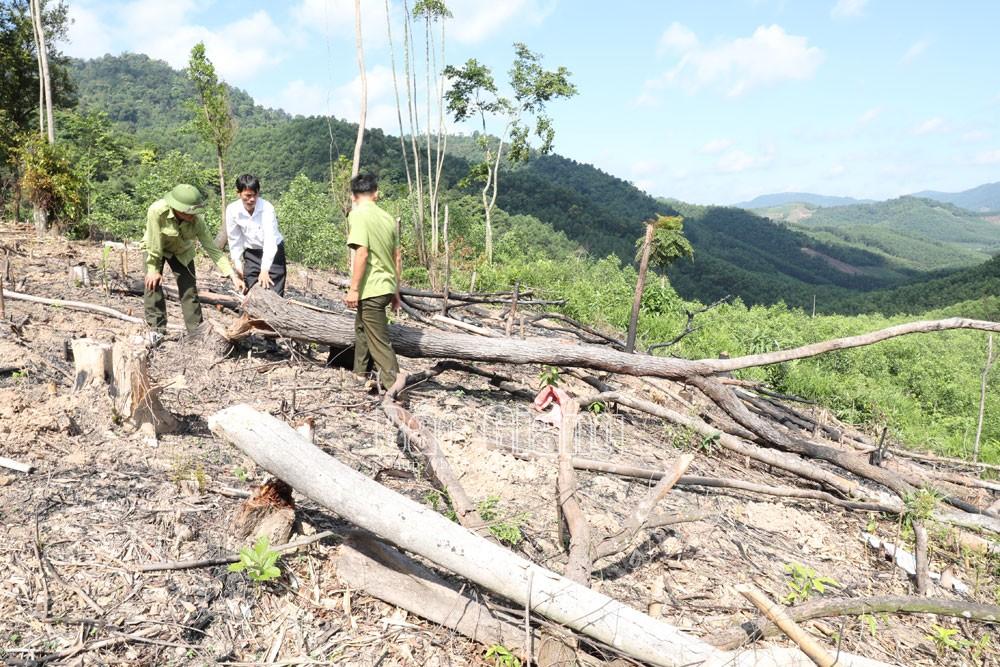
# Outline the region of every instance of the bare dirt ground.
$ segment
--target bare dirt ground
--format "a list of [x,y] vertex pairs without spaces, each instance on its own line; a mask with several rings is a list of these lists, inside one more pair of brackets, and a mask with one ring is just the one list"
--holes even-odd
[[[421,503],[441,502],[428,480],[397,444],[397,435],[374,398],[351,381],[349,372],[323,366],[326,350],[283,346],[275,354],[256,341],[223,360],[174,333],[155,350],[151,375],[164,384],[163,404],[181,420],[182,428],[153,448],[114,415],[105,387],[73,389],[64,341],[83,336],[108,341],[133,334],[137,326],[98,315],[8,299],[0,331],[0,367],[18,367],[0,375],[0,455],[35,465],[31,475],[0,468],[0,658],[10,665],[247,665],[252,664],[485,665],[484,648],[394,607],[344,588],[334,567],[340,538],[325,540],[280,558],[281,578],[261,585],[219,566],[145,573],[135,571],[145,563],[226,556],[236,547],[230,529],[241,491],[252,491],[265,477],[252,461],[208,432],[206,417],[227,406],[242,402],[291,422],[314,417],[316,445],[347,464]],[[913,593],[907,576],[861,542],[862,530],[901,544],[905,538],[895,517],[852,512],[815,501],[771,498],[737,491],[674,488],[662,504],[663,511],[709,510],[707,519],[656,529],[626,554],[598,563],[593,587],[645,612],[654,602],[666,621],[704,638],[757,616],[733,586],[750,581],[778,600],[790,592],[787,567],[798,563],[838,582],[828,594],[841,597]],[[470,496],[493,507],[496,521],[524,537],[514,548],[535,562],[560,572],[565,561],[555,513],[555,461],[524,462],[487,446],[499,442],[537,451],[554,451],[558,431],[538,419],[529,402],[493,387],[483,378],[449,372],[410,390],[409,409],[434,430]],[[803,625],[824,644],[900,665],[1000,665],[997,627],[933,615],[828,618]],[[662,469],[682,451],[698,453],[687,474],[734,477],[777,486],[795,483],[776,472],[717,450],[697,436],[635,412],[584,413],[577,440],[581,456]],[[0,226],[11,272],[5,288],[40,296],[88,301],[142,317],[141,298],[103,293],[103,267],[121,273],[119,254],[105,255],[98,244],[53,238],[37,241],[26,227]],[[951,569],[970,589],[963,597],[934,586],[932,596],[999,603],[999,562],[950,546],[946,528],[933,531],[932,570]],[[648,484],[611,475],[579,473],[583,506],[595,531],[617,527],[646,489]],[[297,494],[298,533],[348,532],[351,524]],[[325,280],[331,273],[292,268],[289,283],[302,294],[335,305],[343,294]],[[540,368],[488,365],[530,388],[537,387]],[[200,285],[224,291],[224,282],[205,260],[199,260]],[[67,269],[81,262],[90,267],[91,287],[74,285]],[[679,410],[690,410],[677,389],[651,395]],[[132,278],[140,278],[141,255],[133,250],[127,259]],[[583,383],[565,376],[562,385],[572,393],[590,393]],[[228,322],[233,315],[206,307],[206,318]],[[433,362],[402,359],[404,370],[420,370]],[[181,324],[179,308],[170,302],[170,322]],[[956,630],[946,643],[936,627]]]

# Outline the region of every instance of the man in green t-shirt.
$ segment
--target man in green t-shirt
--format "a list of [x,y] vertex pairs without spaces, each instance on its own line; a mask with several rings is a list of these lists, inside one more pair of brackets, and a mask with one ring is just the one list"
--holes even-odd
[[243,282],[233,269],[227,257],[215,246],[213,237],[208,230],[201,212],[204,206],[202,194],[195,186],[180,183],[149,207],[143,243],[146,251],[146,263],[144,302],[146,323],[156,332],[165,333],[167,322],[166,305],[162,287],[162,272],[164,263],[169,264],[176,277],[183,316],[188,333],[193,331],[203,322],[195,274],[195,239],[199,242],[223,275],[230,277],[236,289],[242,293]]
[[392,386],[399,372],[398,361],[390,343],[386,307],[391,305],[395,311],[400,307],[401,252],[396,224],[392,217],[376,205],[378,190],[377,178],[372,174],[360,174],[351,180],[353,208],[348,217],[349,231],[347,245],[355,251],[351,275],[350,288],[345,298],[347,307],[356,309],[354,374],[363,377],[370,371],[373,361],[379,372],[382,386],[388,388]]

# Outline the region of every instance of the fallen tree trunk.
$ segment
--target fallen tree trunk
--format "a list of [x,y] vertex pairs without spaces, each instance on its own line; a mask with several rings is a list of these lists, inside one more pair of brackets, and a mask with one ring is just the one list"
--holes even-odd
[[531,600],[531,610],[602,642],[626,654],[655,665],[676,667],[704,660],[716,652],[710,645],[592,590],[572,582],[470,532],[427,507],[418,504],[365,477],[305,441],[292,427],[243,404],[226,409],[208,418],[211,431],[231,442],[269,472],[300,492],[371,532],[522,605]]
[[[691,360],[630,354],[597,346],[569,344],[536,339],[526,340],[481,337],[463,334],[424,330],[400,326],[390,326],[390,338],[396,353],[409,357],[430,357],[526,364],[532,363],[562,366],[573,366],[622,374],[680,379],[805,358],[836,350],[866,345],[900,335],[964,328],[1000,332],[1000,323],[954,318],[943,320],[910,323],[860,336],[828,341],[786,351],[728,359]],[[354,343],[354,321],[350,316],[315,311],[282,299],[271,291],[254,288],[247,296],[244,309],[254,319],[263,320],[285,337],[339,347],[346,347]]]
[[432,571],[387,544],[362,533],[356,533],[348,537],[341,546],[337,561],[337,574],[344,583],[365,593],[415,614],[425,619],[453,630],[470,639],[486,646],[501,644],[517,655],[523,655],[531,649],[527,640],[534,638],[533,645],[538,646],[537,633],[532,632],[526,636],[523,628],[499,617],[487,607],[464,594]]
[[[473,534],[434,511],[388,489],[334,459],[306,441],[287,424],[244,405],[234,406],[208,417],[211,431],[231,442],[265,469],[307,496],[371,532],[425,558],[537,613],[605,644],[626,655],[661,667],[679,667],[701,663],[706,667],[790,667],[809,664],[808,658],[796,650],[769,648],[737,653],[724,652],[671,626],[558,575]],[[838,664],[848,667],[883,667],[887,664],[840,652]]]
[[40,297],[7,290],[3,290],[3,294],[6,298],[28,302],[61,307],[74,310],[99,314],[137,324],[144,324],[144,320],[126,314],[111,308],[85,302]]
[[[796,622],[826,617],[883,613],[934,614],[991,623],[1000,623],[1000,607],[991,605],[955,600],[931,599],[923,597],[891,596],[883,597],[840,599],[817,599],[787,608],[786,613]],[[738,628],[714,633],[707,641],[720,648],[733,649],[760,638],[774,636],[781,632],[778,627],[765,621],[748,622]]]

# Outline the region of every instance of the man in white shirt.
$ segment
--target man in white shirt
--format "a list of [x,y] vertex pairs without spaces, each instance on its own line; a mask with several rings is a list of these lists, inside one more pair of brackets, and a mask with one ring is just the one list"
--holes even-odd
[[250,174],[243,174],[237,178],[235,185],[240,198],[226,207],[226,226],[231,258],[236,270],[243,275],[247,291],[257,283],[266,289],[272,289],[280,296],[284,296],[286,265],[284,244],[273,205],[259,196],[260,184],[258,178]]

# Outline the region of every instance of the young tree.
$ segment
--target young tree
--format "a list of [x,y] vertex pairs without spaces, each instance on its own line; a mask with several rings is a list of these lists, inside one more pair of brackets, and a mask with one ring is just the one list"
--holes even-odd
[[202,139],[212,144],[216,152],[218,167],[221,213],[221,228],[215,239],[216,245],[220,248],[224,248],[227,241],[225,226],[226,193],[225,186],[225,156],[231,146],[235,136],[236,129],[229,105],[228,96],[225,84],[218,80],[214,66],[206,56],[204,43],[200,42],[192,48],[189,61],[188,75],[195,87],[199,102],[191,104],[194,128]]
[[[419,0],[413,7],[413,18],[423,19],[425,28],[426,116],[425,131],[428,203],[431,220],[431,238],[430,255],[435,258],[439,251],[439,197],[440,183],[447,142],[447,136],[444,130],[444,106],[443,101],[445,77],[437,74],[437,65],[432,26],[436,23],[440,23],[440,46],[442,63],[445,57],[445,20],[453,15],[442,0]],[[432,161],[432,96],[436,105],[437,125],[435,154]],[[434,82],[432,87],[432,70]]]
[[[529,159],[531,148],[529,138],[532,133],[542,141],[537,151],[543,154],[551,153],[555,133],[551,119],[546,112],[546,105],[554,99],[571,97],[577,93],[576,86],[570,82],[570,73],[564,66],[554,70],[544,70],[540,64],[541,56],[520,43],[515,43],[515,61],[509,73],[512,96],[508,97],[500,94],[491,70],[476,59],[469,59],[462,68],[447,66],[443,72],[452,85],[445,95],[449,111],[457,122],[478,116],[482,128],[479,143],[484,155],[484,161],[473,168],[470,179],[483,182],[481,195],[485,216],[485,249],[487,262],[492,262],[493,249],[492,228],[492,212],[497,199],[500,166],[506,147],[508,163],[515,164]],[[495,139],[488,134],[487,118],[500,118],[504,128]]]
[[638,239],[636,243],[638,251],[636,259],[640,264],[627,335],[625,351],[631,353],[634,349],[640,305],[645,286],[648,268],[650,264],[664,269],[675,260],[683,256],[693,257],[693,249],[689,242],[683,235],[683,218],[679,216],[664,216],[658,214],[655,218],[646,222],[646,232],[643,238]]

